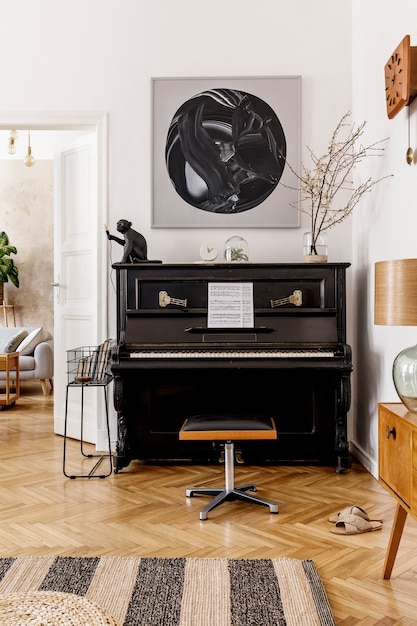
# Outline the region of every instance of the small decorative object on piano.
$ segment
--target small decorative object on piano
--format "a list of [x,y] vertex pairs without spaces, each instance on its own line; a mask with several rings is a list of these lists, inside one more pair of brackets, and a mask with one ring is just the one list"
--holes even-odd
[[[327,263],[328,257],[327,232],[321,232],[315,238],[313,232],[306,232],[303,237],[304,253],[304,261],[312,263]],[[314,254],[312,251],[314,248]]]
[[249,262],[249,247],[247,241],[243,237],[239,236],[234,236],[225,241],[224,258],[225,262]]
[[110,234],[107,224],[104,224],[104,228],[109,241],[115,241],[124,247],[124,253],[120,263],[141,263],[145,262],[154,263],[160,263],[161,261],[154,260],[150,262],[147,257],[147,243],[143,235],[131,228],[132,222],[125,219],[120,219],[117,223],[117,231],[124,235],[124,240],[118,237]]
[[[352,173],[365,157],[381,156],[384,151],[382,145],[387,139],[374,142],[366,146],[362,142],[366,121],[356,126],[350,123],[351,112],[347,112],[342,117],[332,135],[327,151],[324,155],[317,157],[309,147],[308,149],[312,163],[311,169],[302,164],[302,173],[298,174],[287,160],[286,165],[296,177],[298,181],[298,187],[285,186],[299,193],[299,199],[290,205],[309,217],[310,226],[308,235],[310,239],[307,252],[304,241],[304,257],[307,262],[307,256],[324,254],[319,249],[319,239],[324,232],[348,218],[365,193],[370,192],[375,185],[383,180],[393,175],[387,175],[375,180],[370,177],[354,186],[352,179]],[[281,180],[279,184],[283,185]]]
[[84,346],[73,349],[67,350],[67,385],[74,385],[79,384],[102,385],[108,384],[112,378],[110,367],[111,353],[116,341],[112,339],[106,339],[103,343],[97,346]]

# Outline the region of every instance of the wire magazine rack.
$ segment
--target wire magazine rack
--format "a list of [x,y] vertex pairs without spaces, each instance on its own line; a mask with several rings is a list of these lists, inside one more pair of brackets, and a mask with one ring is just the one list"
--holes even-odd
[[[106,339],[102,344],[95,346],[83,346],[67,350],[67,377],[65,411],[63,470],[64,475],[70,479],[83,478],[104,478],[110,475],[113,470],[108,409],[107,385],[114,379],[111,370],[111,355],[116,342],[112,339]],[[108,453],[91,454],[85,451],[84,446],[84,389],[92,387],[102,387],[104,395]],[[83,459],[98,459],[88,473],[75,474],[67,471],[67,441],[68,403],[69,391],[72,387],[81,389],[80,412],[80,451]],[[108,468],[106,473],[95,473],[104,460],[108,459]]]
[[101,385],[106,385],[112,380],[111,365],[111,352],[116,342],[112,339],[108,339],[98,346],[85,346],[67,350],[67,385],[90,385],[94,386]]

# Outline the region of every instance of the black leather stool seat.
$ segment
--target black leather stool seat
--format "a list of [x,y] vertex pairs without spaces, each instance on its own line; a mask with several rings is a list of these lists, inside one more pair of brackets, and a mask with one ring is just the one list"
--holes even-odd
[[198,440],[205,439],[204,433],[207,433],[207,438],[211,440],[225,440],[229,438],[234,440],[271,439],[277,439],[277,434],[275,425],[273,420],[262,415],[257,415],[211,414],[194,415],[185,421],[180,431],[180,439]]
[[247,491],[256,492],[256,484],[250,484],[234,486],[234,440],[244,440],[277,439],[277,433],[274,420],[261,415],[245,414],[240,415],[228,414],[203,414],[190,417],[184,423],[180,430],[179,435],[179,440],[202,440],[225,441],[225,488],[192,488],[186,490],[186,496],[191,497],[195,495],[211,495],[216,497],[200,511],[200,519],[205,521],[208,517],[208,512],[224,502],[237,499],[256,504],[268,506],[271,513],[278,513],[278,505],[248,493]]

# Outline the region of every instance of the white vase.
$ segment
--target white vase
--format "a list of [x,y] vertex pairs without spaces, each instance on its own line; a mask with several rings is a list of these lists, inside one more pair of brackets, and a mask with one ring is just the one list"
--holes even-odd
[[328,259],[327,233],[325,232],[316,236],[315,241],[312,232],[305,232],[303,239],[303,245],[304,261],[310,263],[326,263]]

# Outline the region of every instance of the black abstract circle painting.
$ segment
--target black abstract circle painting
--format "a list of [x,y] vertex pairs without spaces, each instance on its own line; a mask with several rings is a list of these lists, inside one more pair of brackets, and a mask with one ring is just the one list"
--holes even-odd
[[188,204],[205,211],[222,214],[236,214],[256,207],[270,195],[277,185],[285,168],[286,148],[285,135],[279,119],[271,107],[261,99],[249,93],[233,89],[219,88],[202,92],[184,102],[172,118],[167,137],[165,155],[168,174],[177,192]]

